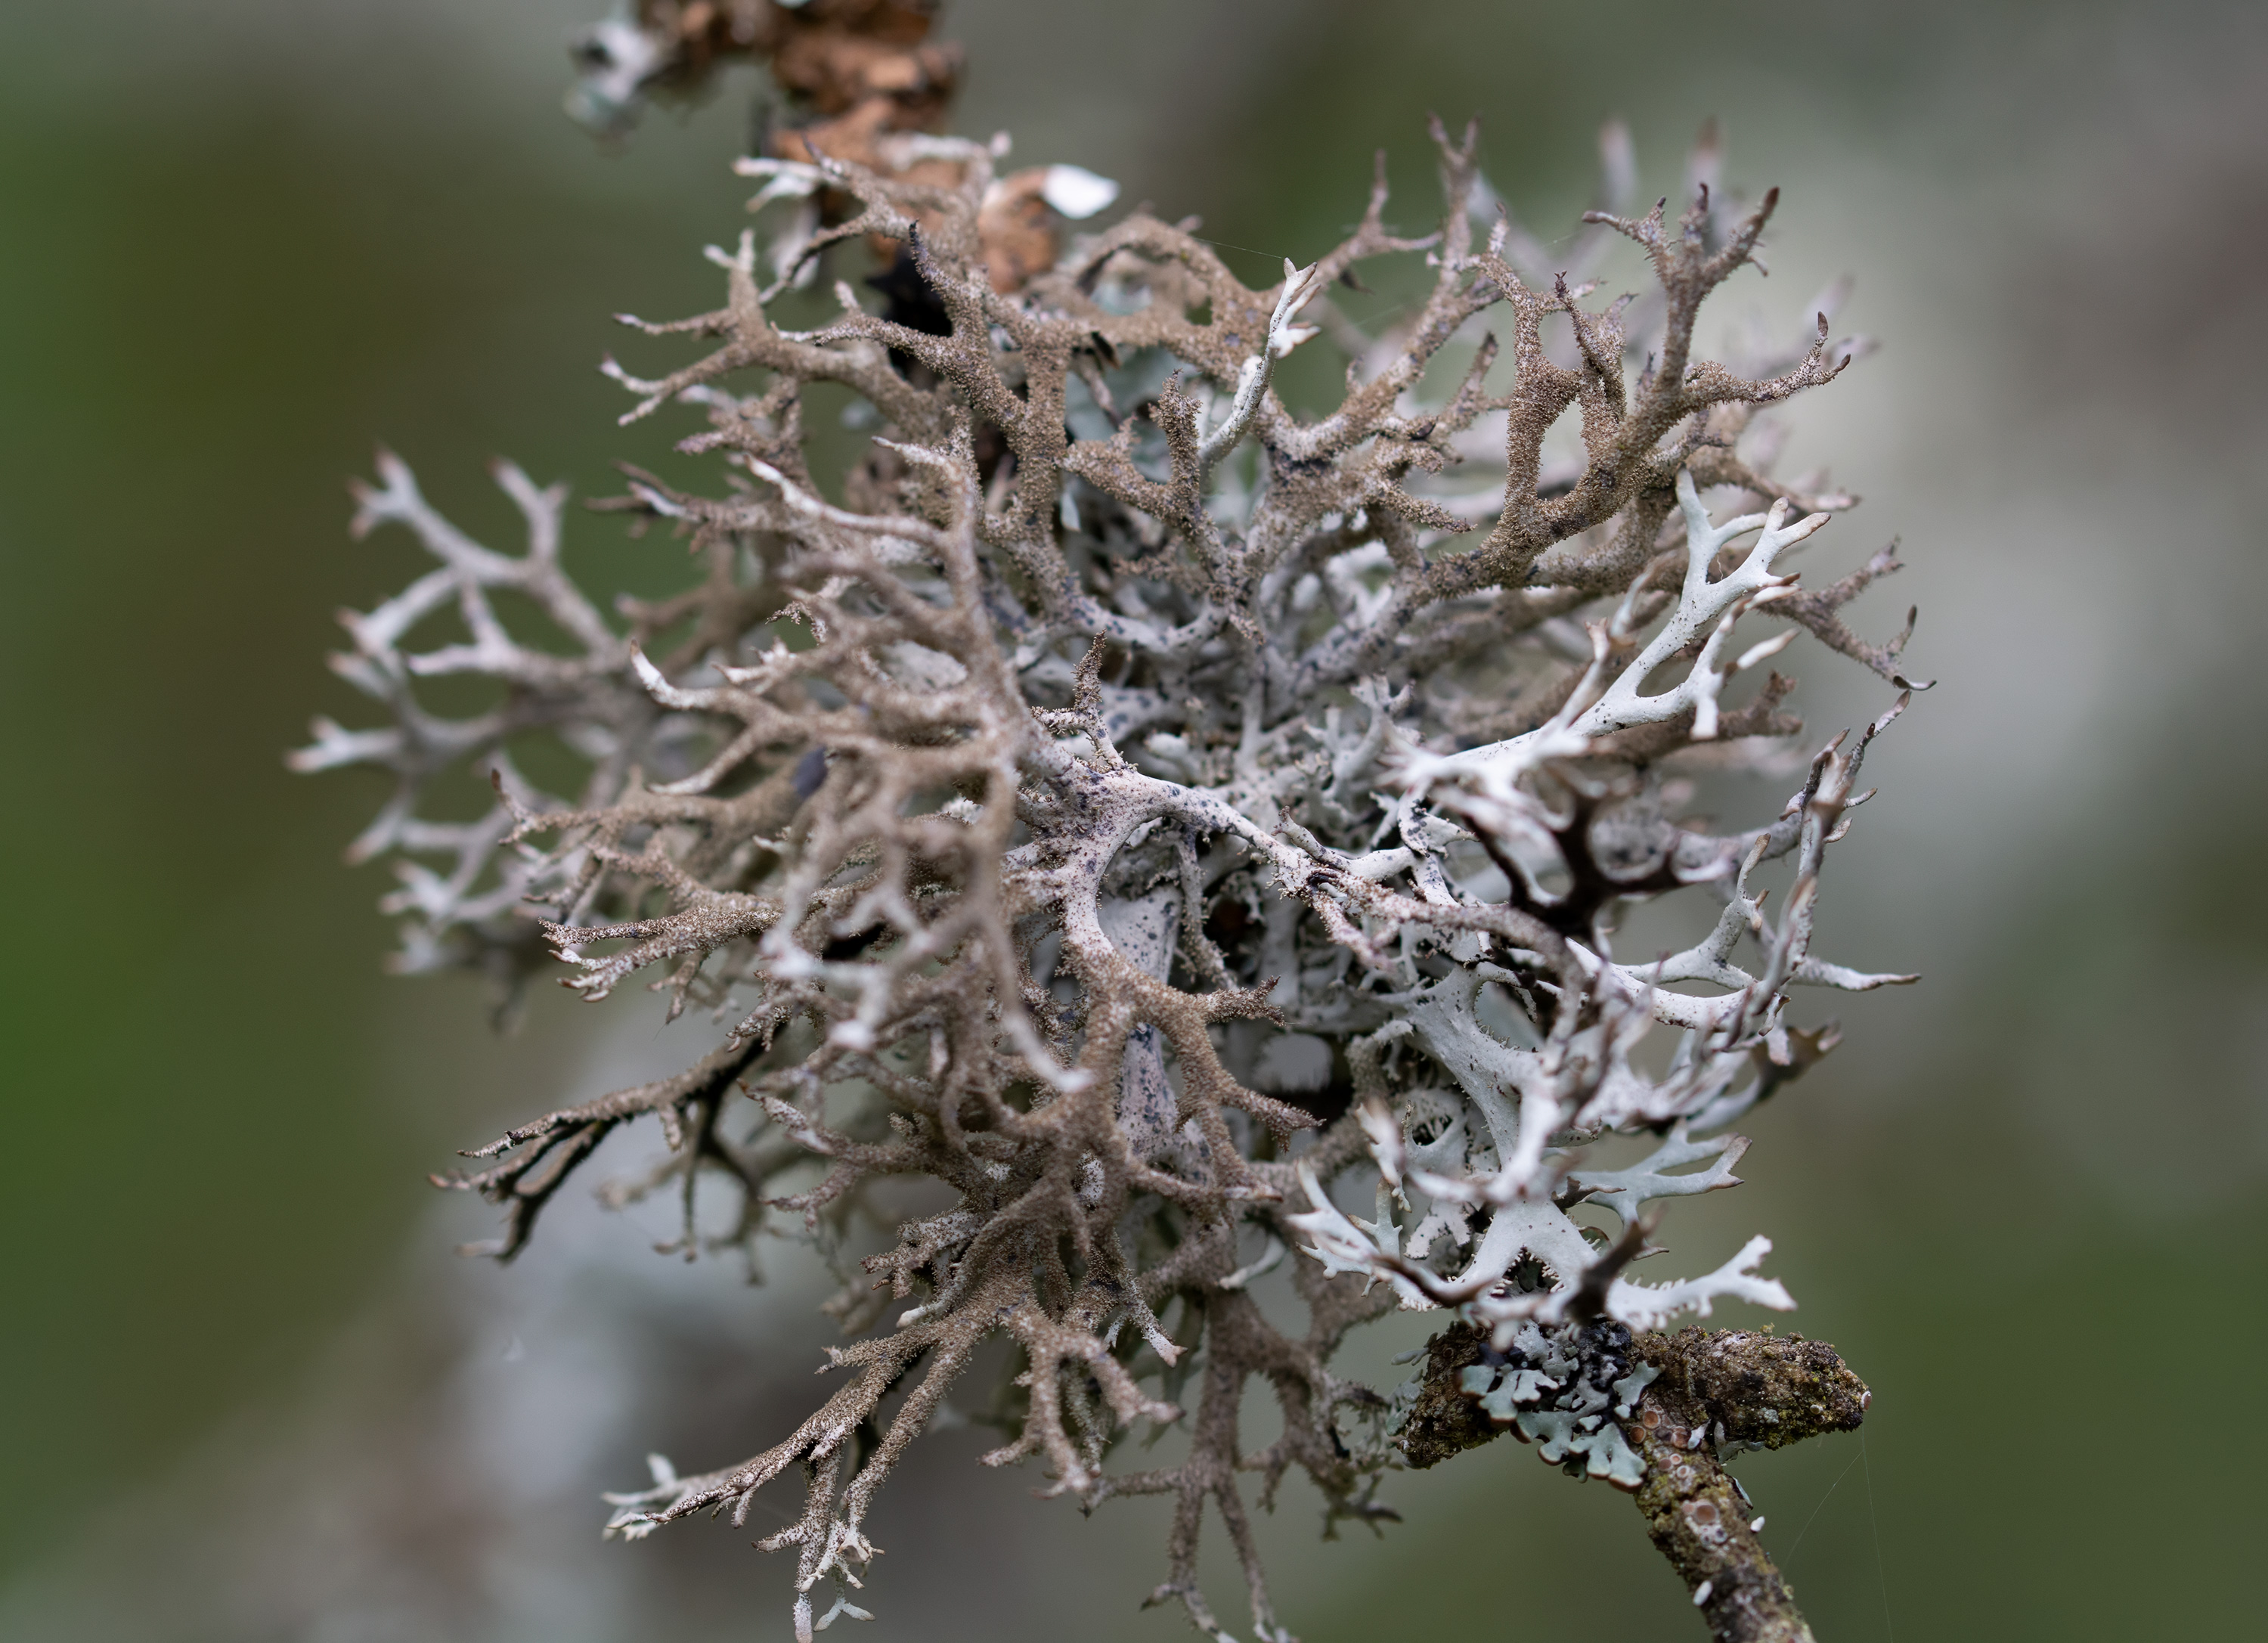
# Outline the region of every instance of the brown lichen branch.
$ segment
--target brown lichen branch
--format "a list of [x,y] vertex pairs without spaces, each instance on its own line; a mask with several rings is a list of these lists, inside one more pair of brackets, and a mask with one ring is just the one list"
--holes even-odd
[[656,93],[684,97],[703,92],[721,63],[737,59],[769,62],[774,81],[806,123],[779,133],[774,149],[806,159],[819,152],[855,158],[885,132],[932,129],[941,122],[963,67],[959,47],[930,41],[936,0],[806,0],[796,5],[771,0],[639,0],[632,15],[599,25],[578,34],[572,49],[583,77],[568,102],[571,113],[599,130],[617,134],[634,122],[644,102]]

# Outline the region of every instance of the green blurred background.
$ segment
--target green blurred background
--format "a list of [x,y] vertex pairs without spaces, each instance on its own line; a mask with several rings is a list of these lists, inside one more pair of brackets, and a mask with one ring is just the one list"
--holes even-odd
[[[362,721],[321,664],[334,610],[401,586],[414,562],[403,542],[347,542],[343,485],[381,438],[473,529],[507,535],[510,513],[481,475],[491,453],[600,494],[615,460],[663,460],[668,428],[615,429],[609,313],[684,314],[717,299],[700,247],[738,232],[752,75],[606,151],[561,116],[564,33],[600,0],[130,0],[74,8],[15,1],[0,18],[0,668],[6,858],[18,864],[0,989],[0,1636],[13,1639],[644,1639],[785,1636],[787,1566],[702,1523],[630,1549],[598,1543],[595,1491],[636,1485],[650,1446],[691,1467],[747,1453],[801,1411],[820,1340],[813,1278],[783,1253],[771,1287],[646,1254],[647,1234],[578,1201],[523,1263],[499,1274],[446,1254],[484,1218],[422,1176],[502,1121],[681,1057],[639,993],[600,1011],[540,997],[517,1037],[492,1035],[476,984],[386,980],[381,873],[337,861],[380,793],[357,777],[289,777],[279,761],[316,711]],[[1628,117],[1651,193],[1669,190],[1699,121],[1722,116],[1736,184],[1784,186],[1771,277],[1722,298],[1788,322],[1833,273],[1859,276],[1848,320],[1886,346],[1796,415],[1792,469],[1822,459],[1868,501],[1832,548],[1837,568],[1896,534],[1913,569],[1859,613],[1875,632],[1921,601],[1912,665],[1942,679],[1881,748],[1881,785],[1829,888],[1827,935],[1845,961],[1928,973],[1923,988],[1844,1001],[1842,1052],[1754,1124],[1748,1187],[1683,1212],[1671,1229],[1697,1260],[1769,1231],[1804,1331],[1837,1342],[1878,1394],[1864,1434],[1738,1463],[1822,1639],[2251,1635],[2268,1239],[2268,892],[2263,880],[2263,335],[2268,33],[2257,6],[1597,4],[957,0],[945,25],[971,52],[961,129],[1013,129],[1022,159],[1079,161],[1231,244],[1248,273],[1322,249],[1359,211],[1372,149],[1391,147],[1403,223],[1431,215],[1423,114],[1482,115],[1490,177],[1547,239],[1585,203],[1599,122]],[[1322,1546],[1297,1487],[1266,1529],[1285,1619],[1307,1639],[1698,1635],[1627,1502],[1500,1445],[1390,1488],[1410,1521],[1381,1543]],[[1135,1608],[1161,1572],[1162,1516],[1147,1502],[1079,1515],[971,1462],[975,1433],[934,1437],[880,1508],[871,1605],[901,1638],[1185,1636],[1174,1614]],[[605,586],[668,579],[667,550],[579,517],[573,563]],[[1877,709],[1872,681],[1816,652],[1800,669],[1815,733]]]

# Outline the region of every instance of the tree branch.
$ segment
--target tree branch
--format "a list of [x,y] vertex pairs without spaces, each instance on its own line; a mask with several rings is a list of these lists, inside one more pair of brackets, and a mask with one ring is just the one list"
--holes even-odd
[[[1647,1332],[1629,1338],[1628,1353],[1646,1383],[1615,1411],[1616,1422],[1642,1468],[1634,1492],[1653,1542],[1676,1571],[1719,1643],[1808,1643],[1813,1635],[1756,1533],[1762,1523],[1722,1462],[1725,1455],[1749,1448],[1778,1448],[1819,1433],[1856,1429],[1872,1396],[1827,1344],[1755,1331],[1706,1331],[1692,1327],[1675,1334]],[[1492,1351],[1484,1332],[1459,1323],[1432,1339],[1417,1398],[1397,1442],[1410,1467],[1425,1469],[1509,1431],[1527,1442],[1536,1415],[1517,1416],[1513,1397],[1474,1389],[1521,1357]],[[1543,1458],[1560,1459],[1547,1441]]]

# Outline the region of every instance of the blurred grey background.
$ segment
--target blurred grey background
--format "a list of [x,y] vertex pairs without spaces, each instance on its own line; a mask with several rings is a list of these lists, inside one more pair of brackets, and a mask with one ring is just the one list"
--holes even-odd
[[[615,460],[664,460],[671,428],[615,429],[610,313],[691,313],[718,298],[701,247],[738,232],[753,73],[604,151],[562,117],[565,33],[603,0],[15,0],[0,18],[0,688],[8,939],[0,945],[0,1637],[27,1639],[681,1639],[784,1637],[790,1566],[703,1521],[629,1547],[599,1541],[599,1489],[637,1485],[650,1447],[691,1468],[747,1454],[803,1411],[824,1335],[814,1273],[783,1246],[768,1287],[649,1254],[654,1228],[576,1197],[512,1270],[456,1261],[484,1208],[431,1193],[423,1175],[507,1121],[681,1057],[643,992],[596,1010],[540,997],[516,1038],[491,1035],[476,983],[386,980],[380,874],[336,859],[379,795],[370,782],[284,773],[310,712],[357,711],[321,666],[333,610],[400,586],[414,561],[404,541],[347,542],[343,484],[382,438],[474,529],[507,531],[481,466],[495,452],[603,495]],[[1884,790],[1836,861],[1826,918],[1837,958],[1928,975],[1919,989],[1838,1000],[1845,1048],[1754,1124],[1748,1187],[1682,1212],[1668,1229],[1697,1261],[1764,1229],[1802,1308],[1786,1325],[1836,1342],[1878,1394],[1864,1433],[1737,1464],[1822,1639],[2248,1635],[2256,1627],[2268,1131],[2262,510],[2268,15],[2257,6],[1291,1],[955,0],[942,31],[970,51],[961,130],[1013,129],[1020,159],[1084,163],[1168,213],[1198,212],[1248,276],[1323,249],[1359,213],[1373,149],[1390,148],[1403,224],[1433,213],[1423,115],[1481,115],[1488,173],[1540,234],[1564,233],[1588,196],[1599,123],[1629,118],[1650,193],[1670,191],[1698,122],[1722,117],[1734,184],[1784,188],[1769,282],[1745,278],[1717,306],[1791,324],[1828,276],[1859,276],[1847,320],[1885,347],[1794,412],[1790,472],[1825,460],[1867,502],[1815,549],[1815,581],[1898,534],[1911,570],[1854,612],[1876,634],[1921,603],[1911,666],[1939,678],[1869,766]],[[1378,1542],[1318,1543],[1314,1499],[1294,1484],[1265,1529],[1284,1617],[1307,1639],[1698,1635],[1629,1503],[1501,1444],[1389,1486],[1409,1521]],[[1116,1502],[1090,1520],[972,1462],[979,1433],[930,1438],[880,1507],[869,1605],[899,1639],[1186,1636],[1176,1614],[1136,1607],[1162,1571],[1162,1511]],[[1880,686],[1837,658],[1796,652],[1814,739],[1880,707]],[[580,517],[571,553],[601,586],[667,582],[674,556]]]

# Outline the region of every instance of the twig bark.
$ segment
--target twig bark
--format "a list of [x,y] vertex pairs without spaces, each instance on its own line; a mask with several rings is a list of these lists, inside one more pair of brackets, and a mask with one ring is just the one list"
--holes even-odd
[[[1825,1432],[1854,1430],[1860,1423],[1872,1394],[1825,1343],[1753,1331],[1706,1331],[1697,1329],[1632,1337],[1631,1356],[1657,1373],[1619,1426],[1645,1467],[1635,1495],[1653,1543],[1677,1572],[1719,1643],[1811,1643],[1814,1635],[1752,1526],[1751,1508],[1723,1463],[1723,1455],[1752,1447],[1775,1448]],[[1465,1369],[1499,1361],[1483,1332],[1461,1323],[1432,1338],[1417,1399],[1399,1441],[1410,1466],[1424,1469],[1517,1427],[1496,1422],[1463,1388]]]

